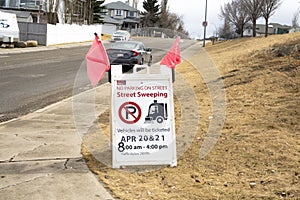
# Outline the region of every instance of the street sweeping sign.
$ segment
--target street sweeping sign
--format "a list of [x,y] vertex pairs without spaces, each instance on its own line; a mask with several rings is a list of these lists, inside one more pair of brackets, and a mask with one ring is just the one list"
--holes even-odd
[[163,74],[121,74],[112,77],[112,104],[111,108],[112,116],[112,139],[113,167],[117,168],[128,165],[167,165],[176,166],[176,146],[174,122],[173,92],[172,81],[169,75]]

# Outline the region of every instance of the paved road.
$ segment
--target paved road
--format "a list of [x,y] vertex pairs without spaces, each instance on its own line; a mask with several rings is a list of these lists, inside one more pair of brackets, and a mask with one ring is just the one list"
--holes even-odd
[[[88,48],[87,46],[68,49],[60,49],[48,51],[31,52],[5,55],[1,55],[0,74],[1,109],[0,112],[1,114],[0,119],[5,120],[24,114],[65,98],[71,96],[73,84],[75,78],[76,72],[83,61]],[[83,81],[83,85],[88,83],[87,81]]]
[[[86,75],[82,73],[78,77],[78,70],[85,68],[86,64],[84,59],[90,45],[86,44],[87,45],[73,46],[70,48],[54,48],[51,50],[42,47],[41,51],[26,52],[10,54],[3,54],[4,48],[0,55],[0,91],[1,95],[0,104],[0,122],[15,118],[71,96],[73,91],[80,92],[87,90],[91,87]],[[145,43],[147,47],[153,48],[153,55],[154,63],[159,61],[170,47],[174,40],[168,39],[162,39],[158,38],[154,39],[139,38],[139,40]],[[186,41],[181,44],[183,50],[195,42],[193,41]],[[108,82],[106,76],[102,81],[102,83]],[[106,43],[106,48],[109,48],[110,43]],[[76,78],[76,86],[73,85]]]

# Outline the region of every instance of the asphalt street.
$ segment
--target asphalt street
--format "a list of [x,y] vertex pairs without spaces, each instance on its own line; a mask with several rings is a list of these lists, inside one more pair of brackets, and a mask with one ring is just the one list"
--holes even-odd
[[[46,51],[29,52],[1,55],[0,76],[1,108],[0,113],[0,121],[3,121],[20,116],[45,106],[63,99],[72,95],[72,90],[76,72],[81,64],[84,60],[84,56],[88,49],[88,46],[81,46],[83,47],[63,48]],[[88,85],[88,80],[82,80],[83,85]]]

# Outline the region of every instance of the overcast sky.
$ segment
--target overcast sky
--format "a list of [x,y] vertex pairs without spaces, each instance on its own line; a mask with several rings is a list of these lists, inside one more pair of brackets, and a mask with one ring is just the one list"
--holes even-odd
[[[185,29],[189,32],[191,37],[198,37],[202,38],[204,30],[202,26],[202,22],[204,21],[205,13],[205,0],[168,0],[169,11],[175,13],[182,16],[185,23]],[[270,23],[278,23],[282,24],[291,25],[292,19],[294,15],[300,7],[300,0],[282,0],[282,4],[272,17],[270,19]],[[213,35],[217,28],[222,25],[223,21],[219,19],[220,9],[225,3],[231,2],[231,0],[207,0],[207,19],[208,23],[207,32],[207,36]],[[143,0],[139,0],[139,10],[143,10],[142,5]],[[264,23],[264,19],[259,19],[257,23]],[[105,3],[113,2],[118,0],[106,0]],[[124,2],[126,0],[121,0]]]

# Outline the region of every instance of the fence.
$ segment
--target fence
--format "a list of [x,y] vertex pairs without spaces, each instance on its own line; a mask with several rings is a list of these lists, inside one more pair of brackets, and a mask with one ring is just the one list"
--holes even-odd
[[27,22],[18,22],[20,33],[20,38],[19,36],[20,41],[34,40],[38,41],[38,44],[42,45],[46,45],[47,31],[47,24],[25,23]]
[[59,24],[55,25],[49,24],[42,24],[34,23],[18,22],[19,27],[20,31],[20,40],[23,41],[34,40],[38,41],[38,44],[47,46],[52,45],[65,43],[80,42],[90,41],[94,39],[94,33],[96,32],[100,35],[102,32],[102,25],[87,25],[65,24]]
[[108,34],[112,34],[117,30],[117,26],[116,25],[108,24],[103,24],[102,29],[102,33]]
[[102,32],[102,25],[86,25],[66,24],[57,24],[55,25],[47,24],[47,46],[49,45],[66,43],[79,42],[90,41],[94,39],[94,33],[97,32],[100,36]]

